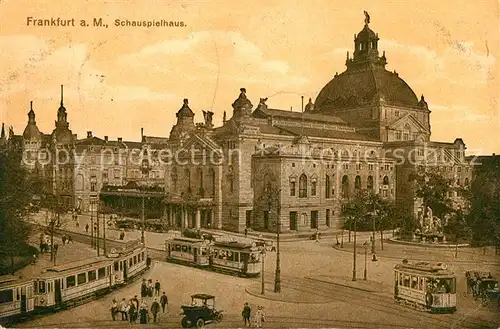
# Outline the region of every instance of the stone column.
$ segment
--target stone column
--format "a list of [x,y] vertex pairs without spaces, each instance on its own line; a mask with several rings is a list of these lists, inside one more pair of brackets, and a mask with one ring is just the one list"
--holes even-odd
[[201,227],[201,217],[200,210],[198,207],[196,210],[195,224],[195,228],[198,229],[202,228]]

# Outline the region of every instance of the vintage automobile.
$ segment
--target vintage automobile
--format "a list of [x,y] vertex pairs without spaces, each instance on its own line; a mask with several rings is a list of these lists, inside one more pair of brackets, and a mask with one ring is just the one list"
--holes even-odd
[[481,299],[482,305],[486,307],[491,304],[495,306],[500,307],[500,290],[499,286],[498,281],[492,278],[481,278],[478,283],[477,296],[476,294],[475,299]]
[[222,321],[223,317],[222,310],[215,310],[215,297],[211,295],[203,294],[195,294],[191,296],[191,304],[181,306],[183,313],[180,314],[185,316],[181,319],[181,324],[183,328],[189,328],[195,326],[196,328],[200,328],[209,323],[218,322]]

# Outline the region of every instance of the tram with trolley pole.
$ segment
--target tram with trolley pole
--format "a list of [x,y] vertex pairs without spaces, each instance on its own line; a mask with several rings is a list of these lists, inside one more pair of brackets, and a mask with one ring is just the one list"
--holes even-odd
[[168,262],[176,263],[228,274],[246,277],[254,277],[260,275],[260,251],[255,243],[247,243],[235,241],[209,241],[205,239],[200,239],[184,237],[175,237],[165,241],[166,257]]
[[33,311],[35,306],[34,303],[33,284],[32,280],[21,279],[18,277],[11,275],[0,276],[0,324],[4,324],[10,321],[15,321],[23,318],[29,315]]
[[454,273],[447,268],[446,264],[442,263],[435,263],[421,262],[411,263],[405,258],[402,263],[395,265],[394,270],[394,295],[395,301],[401,304],[413,307],[420,310],[425,310],[434,313],[453,313],[457,310],[456,299],[456,277]]
[[51,267],[29,279],[23,280],[13,276],[0,276],[0,324],[12,324],[36,314],[41,314],[47,311],[54,311],[78,305],[106,294],[112,290],[129,283],[146,271],[152,263],[148,256],[146,247],[139,241],[132,241],[119,250],[113,250],[110,254]]

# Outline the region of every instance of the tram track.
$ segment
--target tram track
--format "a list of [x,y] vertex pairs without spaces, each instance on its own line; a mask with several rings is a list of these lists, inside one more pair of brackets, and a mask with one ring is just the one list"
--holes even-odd
[[427,313],[423,311],[418,311],[395,303],[393,299],[387,297],[379,294],[363,292],[363,291],[330,282],[319,281],[315,279],[307,278],[301,278],[285,275],[281,275],[282,283],[287,284],[296,290],[319,296],[330,298],[332,302],[337,301],[354,304],[377,311],[405,318],[419,323],[423,322],[430,325],[446,328],[450,328],[455,326],[471,328],[475,328],[486,325],[495,328],[499,326],[491,322],[478,319],[463,318],[462,314],[450,315],[435,315]]

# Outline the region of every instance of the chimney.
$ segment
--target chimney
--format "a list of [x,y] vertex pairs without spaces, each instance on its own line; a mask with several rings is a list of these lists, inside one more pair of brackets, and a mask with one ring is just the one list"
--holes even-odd
[[144,128],[141,127],[141,140],[143,140],[144,132]]
[[104,136],[105,141],[108,142],[108,136]]
[[93,137],[92,136],[92,131],[87,131],[87,138]]
[[118,142],[122,142],[122,137],[118,137]]
[[494,153],[492,153],[492,156],[496,156],[496,154]]

